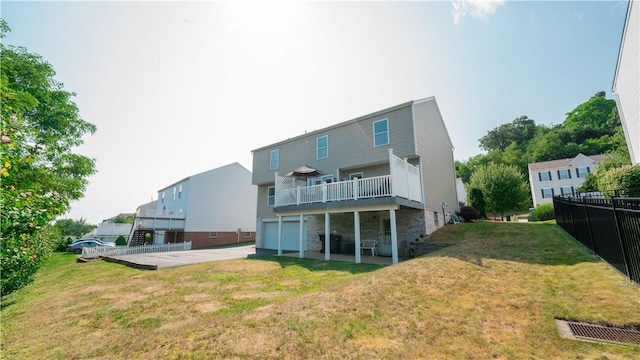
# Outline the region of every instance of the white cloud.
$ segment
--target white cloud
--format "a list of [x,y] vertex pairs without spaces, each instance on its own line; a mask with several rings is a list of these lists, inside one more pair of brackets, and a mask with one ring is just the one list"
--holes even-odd
[[453,3],[453,8],[452,13],[454,21],[454,25],[458,23],[462,17],[470,14],[474,18],[483,18],[491,14],[495,13],[496,9],[504,4],[505,0],[460,0]]

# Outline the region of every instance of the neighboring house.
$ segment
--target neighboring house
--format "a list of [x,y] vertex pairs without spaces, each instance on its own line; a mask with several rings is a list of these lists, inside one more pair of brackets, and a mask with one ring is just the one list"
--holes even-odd
[[462,204],[466,204],[467,198],[467,194],[465,186],[461,178],[456,178],[456,190],[457,194],[458,202]]
[[533,163],[528,164],[529,174],[529,180],[534,207],[544,203],[553,203],[552,197],[556,195],[567,196],[575,196],[576,190],[583,184],[585,177],[590,173],[595,171],[595,166],[604,159],[606,155],[597,155],[587,156],[579,154],[574,158],[563,159]]
[[114,223],[113,221],[116,217],[109,219],[105,220],[101,223],[98,226],[88,237],[98,238],[103,241],[110,242],[115,242],[119,236],[123,236],[125,239],[129,237],[132,229],[132,224],[128,223]]
[[624,131],[632,163],[635,164],[640,163],[640,5],[638,2],[629,0],[626,19],[622,37],[614,81],[612,90],[614,94],[620,118]]
[[251,184],[251,172],[237,162],[185,178],[158,191],[158,200],[139,206],[137,210],[133,230],[129,238],[129,246],[142,245],[145,241],[157,244],[191,241],[193,249],[255,240],[256,187]]
[[[446,214],[456,212],[458,204],[452,144],[434,97],[408,102],[257,149],[253,151],[253,184],[258,186],[256,251],[269,250],[274,251],[297,250],[302,258],[305,250],[317,251],[325,249],[325,259],[330,259],[330,253],[355,253],[355,261],[360,263],[360,241],[366,239],[378,240],[378,253],[392,256],[394,263],[398,261],[399,252],[405,254],[409,243],[445,225],[447,221]],[[318,170],[321,174],[294,177],[285,175],[303,166]]]

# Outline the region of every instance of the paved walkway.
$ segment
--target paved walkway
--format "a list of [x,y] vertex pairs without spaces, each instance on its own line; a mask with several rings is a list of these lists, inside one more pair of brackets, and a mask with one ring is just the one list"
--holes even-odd
[[206,262],[247,258],[248,255],[255,254],[255,245],[250,245],[246,246],[196,250],[154,253],[125,255],[103,258],[107,261],[119,263],[137,268],[155,270],[155,269],[180,266]]

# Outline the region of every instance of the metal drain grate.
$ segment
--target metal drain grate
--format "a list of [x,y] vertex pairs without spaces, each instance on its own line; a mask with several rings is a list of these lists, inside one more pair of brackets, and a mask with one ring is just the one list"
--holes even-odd
[[575,322],[560,320],[556,320],[556,323],[561,336],[565,338],[595,342],[609,342],[614,343],[640,345],[640,331],[631,330],[592,324]]

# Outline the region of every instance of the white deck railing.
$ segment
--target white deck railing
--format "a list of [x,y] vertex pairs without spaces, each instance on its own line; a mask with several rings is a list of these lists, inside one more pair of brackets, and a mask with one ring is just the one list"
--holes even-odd
[[191,250],[191,242],[167,244],[156,244],[137,246],[130,247],[126,246],[118,246],[114,247],[110,246],[90,248],[83,248],[82,257],[85,258],[96,258],[108,256],[118,256],[134,254],[166,252]]
[[354,200],[370,198],[391,197],[400,197],[415,201],[422,202],[422,189],[419,168],[408,163],[406,159],[400,159],[389,151],[390,175],[386,175],[360,179],[356,179],[337,182],[306,186],[306,182],[276,175],[275,182],[275,207],[282,206],[329,202],[333,201]]
[[385,175],[376,177],[352,180],[301,187],[292,188],[276,189],[276,206],[295,205],[346,200],[355,200],[367,198],[386,197],[393,196],[390,184],[391,175]]

